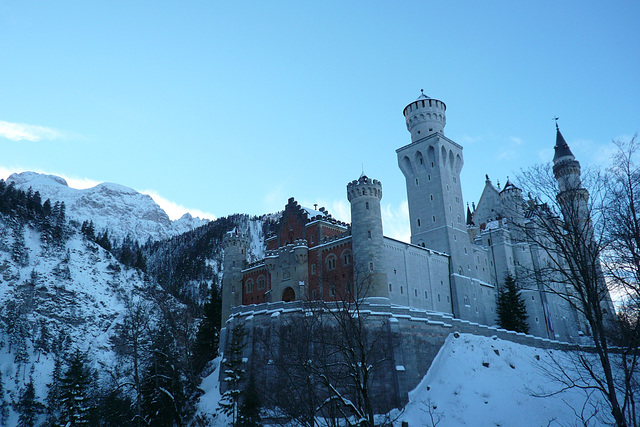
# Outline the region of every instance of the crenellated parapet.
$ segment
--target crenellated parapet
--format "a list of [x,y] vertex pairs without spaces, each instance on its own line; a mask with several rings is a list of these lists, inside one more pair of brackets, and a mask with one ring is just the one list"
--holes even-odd
[[370,197],[377,198],[379,201],[382,197],[382,186],[381,182],[375,179],[371,179],[364,175],[363,175],[357,180],[351,181],[347,186],[347,196],[350,203],[355,199],[362,197]]
[[446,123],[446,107],[445,103],[439,100],[430,98],[422,93],[417,100],[411,103],[404,108],[403,113],[405,117],[407,128],[411,134],[412,142],[437,132],[443,134]]

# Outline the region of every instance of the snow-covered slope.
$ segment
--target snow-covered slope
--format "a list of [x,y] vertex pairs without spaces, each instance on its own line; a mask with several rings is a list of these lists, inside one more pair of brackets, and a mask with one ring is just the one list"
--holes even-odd
[[[406,420],[410,426],[549,426],[583,425],[580,416],[590,420],[586,425],[602,425],[612,420],[607,418],[607,406],[598,393],[593,393],[588,402],[587,395],[592,391],[574,388],[559,392],[564,386],[552,379],[552,372],[559,373],[556,361],[567,367],[575,365],[569,355],[560,351],[538,349],[498,339],[464,334],[452,334],[448,338],[423,380],[410,394],[410,401],[397,421],[397,425]],[[594,405],[600,408],[593,418]]]
[[[115,333],[114,326],[122,321],[127,301],[144,301],[151,306],[155,305],[147,296],[152,293],[159,294],[164,292],[139,271],[123,266],[108,252],[74,232],[61,246],[44,243],[41,233],[28,226],[16,228],[15,220],[0,217],[0,366],[7,400],[15,403],[31,374],[36,386],[36,400],[44,403],[53,367],[53,343],[62,338],[62,352],[69,353],[75,348],[88,353],[92,365],[102,379],[107,378],[118,363],[110,339]],[[12,411],[8,426],[17,424],[17,411]],[[167,301],[175,307],[181,306],[168,297]]]
[[178,220],[171,221],[167,214],[151,197],[124,186],[111,183],[103,183],[91,188],[82,190],[71,188],[64,179],[53,175],[48,175],[31,172],[24,172],[17,174],[13,174],[7,179],[7,183],[15,183],[16,187],[25,191],[29,189],[39,192],[43,201],[49,198],[52,202],[59,201],[65,203],[67,217],[78,221],[93,220],[96,230],[100,231],[107,228],[112,239],[121,240],[128,235],[140,243],[144,243],[150,239],[155,241],[183,233],[204,224],[209,221],[186,214]]

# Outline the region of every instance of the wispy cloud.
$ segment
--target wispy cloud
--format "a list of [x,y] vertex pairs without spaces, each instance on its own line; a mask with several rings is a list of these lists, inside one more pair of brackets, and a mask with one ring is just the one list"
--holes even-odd
[[52,140],[60,138],[64,136],[62,132],[55,129],[37,125],[33,125],[21,123],[15,123],[4,121],[0,121],[0,138],[5,138],[14,141],[28,141],[35,142],[43,140]]
[[141,193],[149,195],[167,214],[171,220],[175,220],[181,218],[184,214],[188,213],[195,217],[213,220],[217,218],[214,214],[195,209],[187,208],[180,204],[176,203],[161,196],[155,190],[144,190],[139,192]]

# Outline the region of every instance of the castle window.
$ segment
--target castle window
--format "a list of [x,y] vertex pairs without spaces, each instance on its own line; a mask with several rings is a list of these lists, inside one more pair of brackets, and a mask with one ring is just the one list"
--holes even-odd
[[403,294],[403,286],[400,286],[400,293]]
[[421,226],[421,222],[420,219],[417,219],[417,224],[419,228]]
[[236,266],[236,262],[234,260],[232,263],[232,267],[235,267]]
[[532,297],[532,300],[535,300],[534,296],[532,295],[531,299]]
[[446,298],[448,303],[450,302],[450,296],[449,298],[448,294]]
[[257,289],[259,290],[263,290],[265,287],[265,281],[266,283],[264,276],[259,276],[257,280]]
[[434,162],[431,162],[431,167],[434,167]]
[[421,242],[420,246],[421,244],[421,247],[424,247],[422,248],[426,247],[424,242]]
[[426,299],[428,299],[428,294],[426,290],[424,293],[425,300]]
[[421,165],[423,164],[423,158],[419,158],[421,159],[419,160]]
[[428,180],[430,181],[431,180],[431,176],[429,174],[428,176]]
[[449,191],[450,189],[449,185],[447,183],[446,188],[446,190]]
[[417,178],[415,181],[416,186],[417,185],[419,185],[419,181]]
[[317,265],[313,264],[311,266],[311,274],[314,275],[316,274],[316,266]]
[[465,306],[470,306],[470,301],[468,296],[466,295],[464,295],[463,298],[463,302]]
[[326,261],[327,265],[327,270],[335,270],[336,268],[336,256],[332,254],[328,256]]
[[455,198],[456,203],[459,203],[459,198],[457,195]]
[[434,223],[435,221],[436,223],[436,216],[435,215],[432,217]]
[[430,200],[433,201],[433,196],[431,193],[430,198]]
[[369,264],[369,271],[374,271],[374,264],[375,263],[371,262]]
[[393,284],[389,283],[389,292],[392,292],[392,285]]
[[416,289],[414,289],[414,296],[417,297],[418,295],[418,290]]
[[457,183],[457,178],[455,177],[453,177],[453,182],[456,183]]
[[314,237],[312,234],[310,237],[310,244],[314,244]]
[[367,233],[368,233],[368,238],[371,239],[372,237],[371,232],[369,229]]
[[253,291],[253,282],[252,280],[248,280],[245,285],[246,291],[246,293],[252,293]]
[[343,252],[341,258],[342,258],[343,266],[346,266],[351,264],[351,252],[347,250],[348,251]]
[[363,189],[362,191],[362,195],[366,195],[366,189]]
[[336,293],[336,289],[335,286],[332,286],[330,289],[330,296],[334,297]]
[[369,202],[366,202],[365,207],[368,211],[369,209]]
[[463,253],[468,254],[467,248],[465,246],[464,251],[465,252]]
[[438,303],[439,302],[441,301],[441,297],[440,294],[437,294]]
[[433,128],[429,128],[429,131],[433,131]]

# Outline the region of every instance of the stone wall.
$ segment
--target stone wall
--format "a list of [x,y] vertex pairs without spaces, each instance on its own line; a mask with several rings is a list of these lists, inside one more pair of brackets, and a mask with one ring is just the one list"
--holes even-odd
[[[371,389],[382,413],[394,407],[400,407],[407,403],[409,392],[416,387],[426,373],[449,334],[458,332],[498,338],[542,349],[577,350],[580,346],[504,330],[454,318],[447,314],[390,305],[386,298],[371,298],[360,306],[360,316],[368,327],[375,328],[381,343],[387,348],[389,357],[376,369]],[[221,351],[229,345],[231,329],[239,323],[244,324],[247,332],[247,342],[243,356],[247,368],[257,374],[259,383],[268,384],[266,377],[274,370],[270,354],[277,353],[280,345],[279,333],[284,327],[293,328],[299,316],[309,313],[309,304],[301,301],[287,303],[281,302],[235,307],[221,334]],[[221,369],[221,381],[224,373]]]

